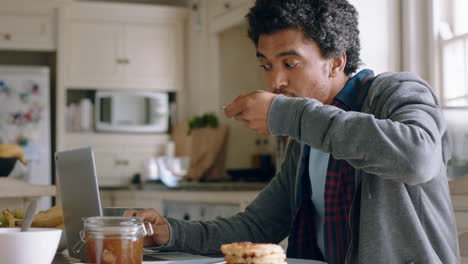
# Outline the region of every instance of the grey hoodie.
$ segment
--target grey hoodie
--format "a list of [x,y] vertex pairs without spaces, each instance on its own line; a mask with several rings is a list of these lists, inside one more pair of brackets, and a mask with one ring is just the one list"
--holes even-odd
[[314,99],[288,98],[281,95],[275,98],[270,108],[268,120],[269,129],[272,134],[292,137],[279,173],[248,207],[245,211],[232,217],[203,222],[168,219],[171,236],[166,248],[202,254],[218,252],[221,244],[239,241],[265,242],[278,243],[287,237],[294,215],[294,209],[299,207],[300,179],[304,172],[302,152],[304,144],[322,151],[332,153],[335,159],[344,159],[356,169],[356,192],[350,212],[352,239],[345,263],[460,263],[456,226],[446,176],[446,164],[451,155],[445,121],[435,95],[425,82],[412,73],[386,73],[377,76],[369,89],[362,112],[346,112],[336,107],[325,105]]

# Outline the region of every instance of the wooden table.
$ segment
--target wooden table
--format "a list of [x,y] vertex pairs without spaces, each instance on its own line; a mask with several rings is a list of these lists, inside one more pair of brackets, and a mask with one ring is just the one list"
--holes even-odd
[[56,196],[56,186],[50,185],[37,185],[27,182],[19,180],[6,177],[0,177],[0,209],[13,208],[26,207],[28,204],[31,198],[46,196]]
[[[211,261],[214,260],[219,259],[219,256],[214,257],[216,258],[210,257],[190,254],[186,253],[176,252],[161,252],[144,257],[144,262],[148,261],[151,263],[155,261],[165,262],[170,261],[199,261],[203,260],[207,263],[211,263],[216,261]],[[53,264],[66,264],[85,263],[70,257],[69,256],[66,250],[61,253],[56,255],[52,263]]]
[[[213,258],[207,257],[205,256],[193,255],[185,253],[175,252],[169,252],[165,253],[158,253],[153,255],[167,260],[153,261],[148,261],[144,260],[142,264],[151,263],[155,263],[166,264],[170,263],[173,264],[177,263],[192,264],[212,264],[221,262],[225,259],[219,257]],[[83,263],[73,259],[67,257],[66,253],[56,255],[52,264],[66,264]],[[287,264],[327,264],[320,261],[298,259],[287,259]]]
[[52,263],[53,264],[66,264],[79,263],[81,262],[75,259],[70,258],[66,253],[60,253],[62,254],[57,254],[54,259]]

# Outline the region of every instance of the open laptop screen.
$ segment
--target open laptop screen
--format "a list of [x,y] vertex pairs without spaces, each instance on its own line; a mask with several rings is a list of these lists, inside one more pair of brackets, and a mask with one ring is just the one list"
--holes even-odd
[[102,215],[101,205],[95,167],[94,155],[91,147],[55,152],[55,163],[57,178],[58,191],[63,210],[64,220],[64,229],[67,240],[68,251],[70,256],[82,260],[86,260],[86,249],[81,243],[80,232],[83,228],[83,218]]

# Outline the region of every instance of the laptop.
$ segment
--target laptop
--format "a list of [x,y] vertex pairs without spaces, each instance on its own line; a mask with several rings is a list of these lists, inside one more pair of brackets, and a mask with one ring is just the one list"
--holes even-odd
[[[66,237],[68,253],[72,257],[86,262],[86,248],[80,237],[80,231],[83,230],[83,218],[94,216],[103,216],[101,204],[93,151],[91,147],[84,148],[74,149],[55,153],[55,164],[57,179],[58,192],[61,199],[64,221],[64,232]],[[155,255],[155,251],[145,250],[145,254],[142,259],[148,261],[163,260],[168,260],[164,257]]]
[[86,260],[86,248],[80,238],[80,231],[83,230],[83,218],[94,216],[102,216],[102,212],[98,186],[95,167],[94,155],[91,147],[82,148],[57,152],[55,154],[55,164],[57,179],[58,192],[61,200],[64,219],[64,230],[66,238],[69,255],[74,258],[82,260]]

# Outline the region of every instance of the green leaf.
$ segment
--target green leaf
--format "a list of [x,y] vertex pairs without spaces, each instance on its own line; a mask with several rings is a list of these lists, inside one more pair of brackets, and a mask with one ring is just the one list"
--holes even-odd
[[195,116],[193,117],[188,121],[189,127],[188,135],[190,135],[193,129],[208,127],[217,128],[219,124],[217,117],[213,114],[211,113],[207,113],[201,116]]

